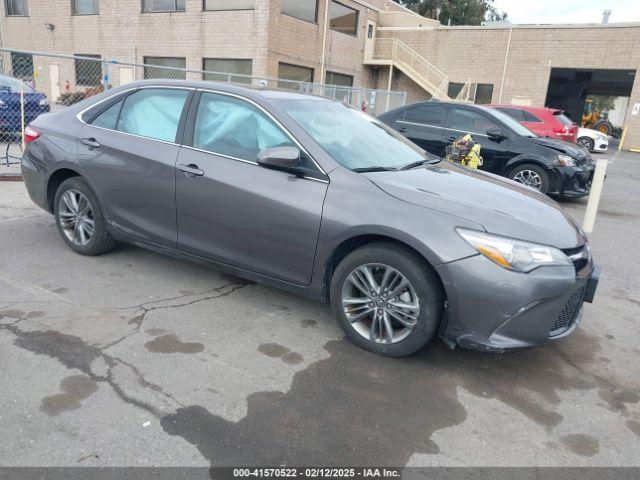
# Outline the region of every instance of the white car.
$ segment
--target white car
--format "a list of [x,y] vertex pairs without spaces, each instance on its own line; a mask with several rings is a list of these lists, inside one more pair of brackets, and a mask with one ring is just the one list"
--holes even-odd
[[603,134],[596,130],[583,128],[579,128],[576,142],[591,152],[606,152],[609,145],[609,141],[607,135]]

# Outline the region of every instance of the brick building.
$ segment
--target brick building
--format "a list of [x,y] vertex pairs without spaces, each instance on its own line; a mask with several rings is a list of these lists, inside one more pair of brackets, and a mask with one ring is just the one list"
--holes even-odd
[[[640,82],[636,73],[640,68],[640,24],[449,27],[419,16],[388,0],[2,0],[0,19],[0,39],[4,48],[33,51],[80,54],[134,63],[150,63],[194,70],[183,74],[189,78],[201,78],[201,69],[314,82],[408,91],[410,101],[434,97],[446,100],[462,96],[478,103],[521,103],[537,106],[554,105],[579,116],[587,94],[613,95],[629,98],[624,124],[629,128],[625,148],[640,147],[640,114],[634,115],[634,105],[640,103]],[[83,78],[80,69],[40,55],[32,67],[45,73],[41,79],[45,91],[54,92],[56,82],[77,85],[96,83],[96,78]],[[111,71],[110,83],[118,84],[146,74],[122,68]]]

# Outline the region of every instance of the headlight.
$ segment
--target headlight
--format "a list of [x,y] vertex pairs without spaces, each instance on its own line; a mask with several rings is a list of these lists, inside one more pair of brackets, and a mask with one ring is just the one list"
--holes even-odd
[[571,266],[571,262],[563,252],[553,247],[521,241],[471,230],[457,229],[459,234],[480,253],[495,263],[506,269],[526,273],[531,271],[541,266]]
[[39,106],[43,107],[48,105],[48,100],[45,98],[44,98],[39,101]]
[[567,155],[563,154],[558,154],[560,155],[557,155],[558,164],[561,166],[575,166],[575,160],[571,157]]

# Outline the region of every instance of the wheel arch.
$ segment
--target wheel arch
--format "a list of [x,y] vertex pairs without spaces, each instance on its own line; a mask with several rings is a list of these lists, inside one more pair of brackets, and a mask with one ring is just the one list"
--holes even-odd
[[505,165],[501,172],[501,176],[508,176],[513,169],[521,165],[526,164],[533,164],[542,168],[548,171],[550,166],[548,160],[540,156],[536,155],[527,154],[523,154],[515,157],[509,160]]
[[65,167],[57,170],[52,173],[47,181],[46,196],[46,205],[49,212],[53,213],[54,209],[54,201],[57,190],[62,183],[69,178],[76,177],[83,177],[77,170]]
[[369,233],[365,234],[358,234],[344,240],[333,249],[324,264],[322,283],[322,301],[325,302],[329,300],[329,293],[332,278],[336,268],[345,257],[357,249],[373,243],[386,242],[392,243],[403,247],[420,257],[428,268],[432,269],[439,281],[444,291],[444,284],[433,264],[426,255],[417,248],[406,242],[385,234],[375,233]]

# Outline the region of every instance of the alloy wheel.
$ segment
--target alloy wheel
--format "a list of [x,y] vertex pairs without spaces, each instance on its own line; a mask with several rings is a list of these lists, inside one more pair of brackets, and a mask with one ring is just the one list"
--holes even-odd
[[91,204],[85,195],[77,190],[73,189],[68,189],[60,198],[58,208],[58,214],[60,225],[67,239],[76,245],[81,246],[87,245],[93,237],[95,229],[95,222],[93,208]]
[[354,330],[364,338],[377,343],[396,343],[405,339],[416,327],[420,313],[419,299],[414,288],[406,277],[390,266],[376,263],[359,266],[348,275],[343,285],[342,292],[342,307],[346,317]]
[[540,190],[542,183],[542,179],[538,173],[532,170],[525,169],[518,172],[512,179],[517,182],[536,189],[536,190]]

